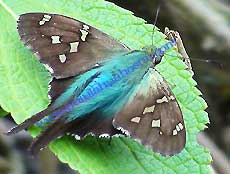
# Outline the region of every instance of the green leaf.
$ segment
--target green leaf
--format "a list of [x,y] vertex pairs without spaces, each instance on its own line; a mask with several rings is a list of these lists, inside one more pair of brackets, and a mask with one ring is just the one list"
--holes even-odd
[[0,117],[3,117],[7,115],[9,113],[5,111],[0,107]]
[[[35,11],[58,13],[73,17],[91,25],[105,32],[124,43],[133,49],[139,49],[146,45],[150,45],[152,41],[152,25],[145,24],[144,20],[133,16],[131,12],[121,8],[102,0],[70,0],[66,1],[46,0],[35,1],[33,0],[25,0],[21,1],[15,0],[0,1],[0,82],[0,104],[4,110],[10,112],[17,123],[19,123],[47,106],[49,102],[47,95],[50,76],[43,66],[39,63],[32,53],[25,48],[19,39],[16,28],[16,22],[18,14]],[[152,173],[163,174],[205,174],[210,173],[209,167],[211,160],[209,152],[197,143],[196,138],[198,132],[206,127],[205,124],[209,122],[207,114],[204,110],[207,106],[205,102],[200,96],[199,90],[195,87],[196,83],[184,68],[186,67],[178,57],[165,56],[164,60],[157,68],[160,73],[164,76],[169,83],[179,101],[184,117],[187,130],[187,140],[185,149],[179,154],[172,157],[164,157],[147,149],[143,146],[131,139],[127,138],[113,138],[110,145],[106,140],[89,137],[82,141],[76,141],[74,138],[66,136],[51,143],[50,148],[58,157],[62,162],[67,163],[74,169],[78,170],[82,174],[99,174],[106,173],[115,174],[119,173],[146,174]],[[162,33],[156,31],[154,41],[159,46],[166,42]],[[169,54],[175,54],[175,51],[171,50]]]

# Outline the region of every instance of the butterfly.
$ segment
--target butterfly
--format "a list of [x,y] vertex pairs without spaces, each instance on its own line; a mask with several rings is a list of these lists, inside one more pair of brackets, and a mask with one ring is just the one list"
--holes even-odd
[[125,135],[137,140],[145,146],[163,155],[173,155],[181,152],[185,145],[186,139],[186,135],[185,126],[182,113],[177,101],[168,84],[164,78],[156,71],[155,66],[160,63],[163,55],[156,55],[155,47],[147,47],[140,50],[132,50],[122,43],[93,27],[85,23],[75,19],[61,15],[45,13],[28,13],[20,15],[18,22],[18,32],[22,41],[36,56],[39,60],[48,70],[51,74],[53,78],[49,85],[49,96],[51,101],[47,108],[33,116],[9,131],[8,135],[16,133],[24,129],[27,129],[34,125],[41,127],[44,129],[32,143],[29,149],[32,154],[36,154],[53,140],[66,134],[74,135],[76,139],[82,139],[91,134],[97,137],[111,137],[117,135]]

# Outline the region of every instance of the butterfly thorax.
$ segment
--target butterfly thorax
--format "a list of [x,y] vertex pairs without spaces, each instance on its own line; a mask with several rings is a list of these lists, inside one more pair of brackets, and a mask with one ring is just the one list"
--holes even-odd
[[146,46],[141,49],[145,51],[152,57],[154,57],[154,52],[157,48],[157,47],[150,45],[152,46]]
[[143,48],[142,49],[142,50],[147,52],[152,58],[153,66],[154,66],[160,63],[162,59],[162,58],[164,55],[164,53],[160,51],[157,50],[159,49],[155,46],[151,45],[152,46],[147,46]]

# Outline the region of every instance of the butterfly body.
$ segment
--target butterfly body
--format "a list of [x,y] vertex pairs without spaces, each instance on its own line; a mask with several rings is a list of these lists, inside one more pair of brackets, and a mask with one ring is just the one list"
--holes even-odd
[[146,47],[141,50],[130,50],[128,47],[93,27],[82,22],[62,15],[43,13],[28,13],[20,16],[18,23],[18,31],[22,41],[27,46],[32,50],[39,59],[41,63],[45,65],[52,75],[53,79],[50,83],[50,87],[49,94],[51,102],[47,108],[36,114],[8,132],[8,134],[12,134],[35,125],[45,128],[44,130],[35,140],[32,144],[30,150],[33,154],[37,153],[51,141],[66,134],[75,135],[76,138],[82,139],[88,135],[92,134],[99,137],[103,136],[110,137],[114,135],[121,134],[129,135],[154,151],[166,155],[172,155],[180,152],[185,147],[185,128],[181,111],[176,99],[165,80],[153,67],[160,62],[163,55],[156,55],[155,51],[155,47]]

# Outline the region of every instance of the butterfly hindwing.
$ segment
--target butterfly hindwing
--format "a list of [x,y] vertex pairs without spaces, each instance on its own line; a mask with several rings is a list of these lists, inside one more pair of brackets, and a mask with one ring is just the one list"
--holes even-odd
[[151,148],[153,151],[158,152],[164,155],[172,155],[180,152],[184,148],[186,139],[185,125],[183,120],[182,113],[178,104],[174,96],[167,83],[163,78],[157,71],[153,69],[149,69],[149,71],[143,79],[139,86],[127,103],[120,112],[118,112],[113,121],[114,127],[124,132],[129,135],[133,138],[138,140],[144,145]]
[[65,123],[64,117],[61,118],[57,120],[51,124],[34,140],[30,146],[29,150],[31,154],[36,155],[41,149],[45,147],[53,140],[66,134],[73,136],[78,140],[84,139],[87,135],[92,135],[98,137],[103,137],[108,138],[114,135],[120,135],[123,133],[122,132],[114,128],[112,124],[112,119],[114,118],[106,118],[100,119],[100,113],[95,112],[87,115],[81,118],[79,118],[71,122],[67,123]]
[[62,137],[64,134],[66,130],[66,124],[63,122],[65,122],[64,117],[61,117],[53,123],[49,125],[48,126],[48,127],[41,132],[32,142],[29,148],[29,152],[33,155],[36,155],[39,151],[45,147],[53,140],[59,137]]
[[77,139],[82,139],[86,137],[88,135],[93,135],[99,137],[112,137],[113,135],[122,134],[121,131],[118,130],[113,127],[112,122],[113,118],[112,117],[106,118],[102,118],[100,113],[98,112],[94,112],[83,117],[75,120],[67,124],[68,129],[66,132],[77,137],[79,138]]
[[[53,79],[53,83],[51,83],[51,90],[49,91],[49,95],[51,98],[51,102],[48,106],[47,108],[42,111],[39,112],[7,132],[8,135],[14,134],[24,129],[27,129],[32,126],[36,123],[42,120],[42,125],[40,122],[39,125],[43,127],[44,125],[43,126],[44,120],[43,122],[42,119],[48,116],[52,115],[47,121],[50,123],[55,122],[58,118],[62,117],[64,121],[66,118],[66,113],[68,112],[66,108],[71,105],[70,103],[73,98],[74,100],[74,94],[78,96],[91,81],[99,75],[99,73],[96,73],[91,76],[82,84],[81,88],[76,87],[72,90],[74,90],[71,94],[66,100],[62,101],[62,104],[56,104],[56,99],[61,96],[62,92],[65,92],[63,91],[69,87],[66,87],[74,82],[74,77],[72,77],[64,79],[58,79],[60,80]],[[61,82],[65,82],[65,83],[61,85]],[[53,126],[55,127],[55,123]]]
[[36,54],[39,59],[41,63],[43,63],[56,79],[63,78],[73,76],[90,69],[102,61],[109,58],[114,52],[128,52],[129,50],[125,45],[115,40],[106,34],[98,30],[93,27],[82,22],[65,16],[55,14],[41,13],[27,13],[20,16],[18,22],[18,31],[22,41]]

